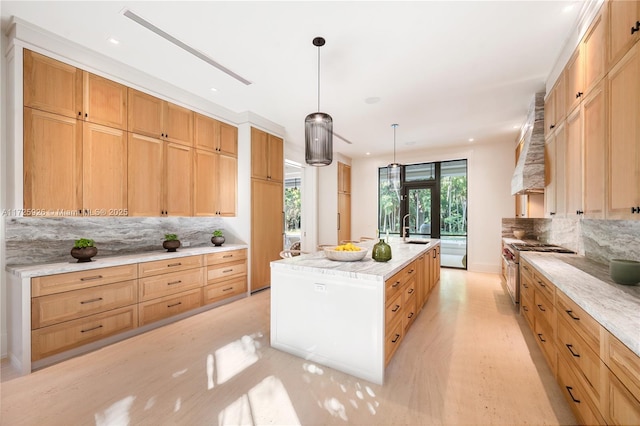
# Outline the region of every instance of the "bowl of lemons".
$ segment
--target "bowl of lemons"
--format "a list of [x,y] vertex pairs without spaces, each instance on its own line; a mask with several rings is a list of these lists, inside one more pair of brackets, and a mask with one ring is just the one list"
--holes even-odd
[[366,255],[368,250],[353,244],[354,243],[348,243],[340,245],[333,247],[325,247],[324,252],[327,258],[331,260],[338,261],[343,261],[347,262],[354,261],[359,261],[363,259]]

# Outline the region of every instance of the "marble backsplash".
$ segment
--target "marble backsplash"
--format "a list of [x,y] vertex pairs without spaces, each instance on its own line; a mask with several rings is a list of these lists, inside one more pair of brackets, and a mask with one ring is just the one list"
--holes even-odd
[[502,218],[502,236],[513,238],[513,229],[517,228],[526,229],[528,239],[538,239],[543,242],[562,246],[588,258],[601,263],[608,264],[611,259],[627,259],[640,261],[640,221],[581,219],[550,219],[534,218],[530,219],[508,218]]
[[107,256],[120,255],[145,251],[163,250],[162,245],[165,233],[177,234],[183,245],[187,244],[191,247],[211,245],[211,235],[214,229],[223,229],[227,242],[238,243],[232,234],[224,228],[224,220],[216,217],[209,218],[191,217],[132,217],[112,218],[101,217],[97,218],[7,218],[5,223],[6,257],[6,265],[13,265],[74,261],[69,253],[76,239],[83,238],[93,239],[98,250],[98,256]]

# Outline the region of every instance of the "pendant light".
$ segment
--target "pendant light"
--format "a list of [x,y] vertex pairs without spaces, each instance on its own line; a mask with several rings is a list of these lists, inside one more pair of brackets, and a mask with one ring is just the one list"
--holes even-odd
[[307,164],[314,166],[324,166],[332,164],[332,139],[333,133],[331,116],[320,111],[320,47],[325,44],[325,39],[321,37],[315,37],[312,42],[314,46],[318,47],[318,112],[308,114],[305,120],[305,159]]
[[393,158],[393,162],[387,166],[388,176],[388,180],[391,185],[395,188],[399,188],[400,184],[400,173],[401,165],[396,162],[396,128],[400,125],[396,124],[392,124],[391,126],[394,130],[394,143]]

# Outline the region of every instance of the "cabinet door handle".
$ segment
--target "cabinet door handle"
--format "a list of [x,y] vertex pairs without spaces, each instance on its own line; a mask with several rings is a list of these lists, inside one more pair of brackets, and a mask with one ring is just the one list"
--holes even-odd
[[181,302],[177,302],[177,303],[169,305],[167,305],[167,309],[168,308],[180,305],[183,303]]
[[177,280],[179,281],[168,282],[167,284],[169,285],[173,285],[181,283],[181,280]]
[[176,263],[168,264],[167,267],[171,267],[180,266],[181,264],[181,262]]
[[550,212],[549,214],[552,216],[556,214],[556,212]]
[[546,312],[546,308],[545,310],[544,308],[541,304],[537,304],[538,307],[540,311],[545,312]]
[[631,207],[631,212],[632,214],[636,213],[640,213],[640,207],[636,208],[637,207]]
[[95,275],[97,276],[84,277],[79,280],[84,281],[88,281],[98,279],[100,279],[104,277],[101,275]]
[[412,294],[414,292],[414,288],[410,288],[408,291],[408,294]]
[[414,312],[411,312],[408,316],[407,318],[410,319],[414,316]]
[[546,340],[544,339],[542,334],[540,333],[538,333],[537,336],[538,336],[540,341],[542,342],[546,342]]
[[554,129],[555,127],[555,125],[553,124],[549,126],[550,129]]
[[396,305],[392,311],[393,313],[394,311],[394,313],[398,311],[400,307],[400,305]]
[[400,281],[396,281],[392,286],[392,288],[396,288],[400,283]]
[[81,333],[83,333],[91,331],[102,328],[103,326],[104,325],[99,325],[88,329],[82,330],[81,329]]
[[546,287],[546,286],[541,280],[537,280],[538,284],[542,287]]
[[572,344],[566,344],[566,346],[574,358],[575,357],[580,357],[580,354],[574,352],[572,348]]
[[230,258],[234,256],[231,254],[229,255],[224,255],[221,257],[226,258]]
[[414,271],[414,269],[412,269],[408,271],[408,274],[412,274]]
[[398,340],[400,336],[400,335],[396,333],[395,336],[395,338],[390,342],[395,343],[398,341]]
[[578,320],[579,322],[580,318],[574,315],[572,310],[568,310],[564,311],[574,320]]
[[341,229],[340,224],[340,213],[337,213],[338,231],[339,230]]
[[225,292],[228,291],[233,290],[233,287],[228,287],[230,288],[226,288],[221,291]]
[[580,403],[580,400],[577,399],[573,396],[572,391],[573,388],[569,386],[566,386],[566,388],[574,403]]
[[233,268],[229,269],[228,269],[221,271],[224,273],[232,272],[233,270]]
[[91,299],[84,301],[79,302],[82,304],[84,304],[91,303],[101,301],[104,299],[102,297],[98,297],[98,298]]
[[577,92],[576,97],[577,98],[581,97],[583,94],[583,92]]
[[631,27],[631,35],[632,35],[636,32],[640,31],[640,21],[637,21],[635,26],[633,27]]
[[527,306],[523,305],[522,308],[525,312],[528,312],[529,310]]

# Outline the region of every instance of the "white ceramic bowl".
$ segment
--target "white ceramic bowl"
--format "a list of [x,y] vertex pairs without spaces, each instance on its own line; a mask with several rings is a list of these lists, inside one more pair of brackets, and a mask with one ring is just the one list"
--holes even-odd
[[331,260],[338,261],[348,262],[355,261],[359,261],[363,259],[367,254],[368,250],[361,247],[361,251],[336,251],[334,247],[328,247],[324,248],[324,252],[327,258]]
[[524,230],[518,229],[513,231],[514,236],[518,239],[522,239],[526,234]]

